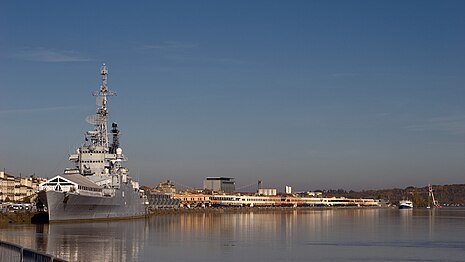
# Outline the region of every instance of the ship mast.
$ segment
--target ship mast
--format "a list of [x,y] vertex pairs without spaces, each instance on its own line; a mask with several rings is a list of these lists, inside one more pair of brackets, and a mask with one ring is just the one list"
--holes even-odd
[[106,149],[109,148],[108,131],[108,118],[107,97],[116,95],[116,93],[110,90],[107,85],[108,71],[107,67],[104,63],[101,69],[102,83],[99,91],[93,92],[93,96],[97,96],[97,104],[98,106],[96,114],[96,121],[91,121],[95,126],[95,130],[88,132],[88,135],[92,141],[92,145],[102,147]]

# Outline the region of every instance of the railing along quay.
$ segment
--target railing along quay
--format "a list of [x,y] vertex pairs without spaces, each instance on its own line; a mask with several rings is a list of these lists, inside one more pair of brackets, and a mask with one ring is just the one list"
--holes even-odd
[[27,248],[23,248],[22,246],[3,241],[0,241],[0,261],[5,262],[66,262],[66,260],[60,259],[55,257],[51,255],[41,253]]

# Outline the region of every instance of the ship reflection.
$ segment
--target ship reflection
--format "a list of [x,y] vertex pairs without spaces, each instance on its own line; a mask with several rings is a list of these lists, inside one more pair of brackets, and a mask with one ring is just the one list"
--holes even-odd
[[[147,236],[145,231],[144,220],[135,220],[131,221],[68,224],[57,224],[43,225],[44,231],[48,231],[47,242],[47,246],[41,249],[45,252],[60,258],[70,261],[136,261],[139,254],[143,252],[145,240]],[[37,246],[45,245],[37,243]]]
[[38,224],[37,223],[35,233],[36,231],[36,250],[38,250],[44,252],[47,250],[48,230],[48,224]]

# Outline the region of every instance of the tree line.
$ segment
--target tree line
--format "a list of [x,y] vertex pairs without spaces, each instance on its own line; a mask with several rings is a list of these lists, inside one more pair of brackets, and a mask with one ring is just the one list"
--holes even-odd
[[[321,190],[326,197],[339,197],[362,198],[371,198],[388,200],[392,204],[398,204],[400,200],[407,199],[412,200],[415,207],[425,207],[432,204],[428,193],[429,191],[428,186],[422,187],[416,187],[410,186],[403,189],[398,188],[388,189],[355,191],[352,190],[348,191],[342,189],[332,190]],[[451,185],[432,185],[435,199],[438,200],[440,205],[445,206],[465,206],[465,184],[455,184]]]

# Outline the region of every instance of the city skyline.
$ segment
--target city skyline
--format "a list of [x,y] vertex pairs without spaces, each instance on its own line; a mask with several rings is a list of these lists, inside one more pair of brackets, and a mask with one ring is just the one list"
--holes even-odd
[[215,176],[235,177],[237,188],[262,180],[265,186],[283,190],[287,184],[298,190],[340,188],[353,190],[464,183],[465,149],[465,3],[461,1],[330,1],[296,1],[288,3],[272,1],[221,3],[210,1],[200,3],[177,1],[162,3],[148,1],[139,5],[101,1],[72,3],[1,2],[0,8],[0,168],[14,175],[53,177],[71,164],[66,158],[83,142],[84,132],[93,127],[85,122],[85,116],[95,114],[95,99],[90,94],[100,87],[100,67],[105,62],[109,69],[108,86],[118,95],[109,99],[110,120],[118,123],[122,133],[121,142],[131,174],[143,184],[153,186],[167,179],[192,187],[201,187],[204,177]]

